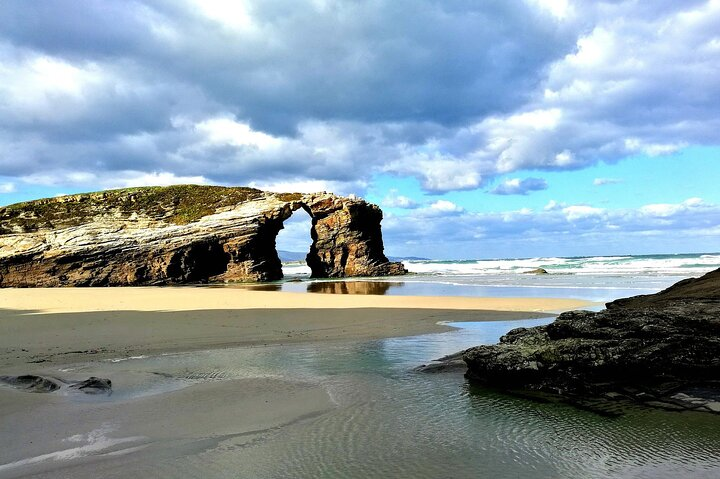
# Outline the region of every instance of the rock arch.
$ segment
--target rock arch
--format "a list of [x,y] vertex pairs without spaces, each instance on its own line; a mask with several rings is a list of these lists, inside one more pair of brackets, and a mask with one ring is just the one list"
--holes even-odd
[[[282,278],[282,266],[276,250],[275,240],[286,219],[301,207],[310,215],[312,244],[306,259],[314,277],[329,278],[394,275],[406,273],[402,263],[391,262],[384,256],[381,229],[382,212],[377,206],[353,197],[342,197],[330,194],[274,194],[245,188],[241,189],[243,201],[227,204],[240,189],[194,186],[122,190],[44,200],[0,208],[0,286],[84,286],[170,284],[212,281],[270,281]],[[155,197],[162,197],[165,202],[158,207]]]

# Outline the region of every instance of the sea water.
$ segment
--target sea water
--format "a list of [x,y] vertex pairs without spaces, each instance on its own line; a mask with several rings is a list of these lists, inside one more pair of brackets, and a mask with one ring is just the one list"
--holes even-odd
[[[403,262],[410,274],[401,277],[358,279],[365,285],[333,286],[333,280],[310,280],[310,269],[305,265],[298,262],[283,264],[286,280],[263,287],[284,291],[330,293],[344,292],[366,294],[452,296],[499,297],[541,297],[568,298],[602,302],[623,297],[657,292],[685,278],[699,276],[720,267],[720,253],[695,254],[545,258],[482,260],[411,260]],[[538,268],[544,268],[549,274],[527,274]]]

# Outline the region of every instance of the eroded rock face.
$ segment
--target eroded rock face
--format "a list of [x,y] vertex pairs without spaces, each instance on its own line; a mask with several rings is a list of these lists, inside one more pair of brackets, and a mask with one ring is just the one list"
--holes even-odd
[[311,215],[313,223],[312,234],[314,243],[307,259],[315,277],[370,276],[405,273],[402,264],[389,262],[384,255],[380,226],[382,215],[379,208],[362,200],[326,194],[274,194],[248,188],[229,188],[185,185],[162,188],[139,188],[47,199],[0,208],[0,287],[145,285],[221,281],[268,281],[282,278],[281,264],[275,248],[275,239],[285,220],[301,207]]
[[694,409],[720,413],[720,269],[696,280],[686,280],[660,293],[608,303],[608,309],[598,312],[574,311],[561,314],[553,323],[542,327],[514,329],[504,336],[497,345],[474,347],[462,355],[468,367],[468,377],[493,385],[544,391],[567,396],[626,398],[669,409]]
[[313,277],[336,277],[397,275],[406,273],[402,263],[391,262],[384,256],[380,224],[383,212],[376,206],[358,200],[348,201],[337,197],[319,196],[303,201],[303,205],[312,217],[312,234],[313,243],[307,258],[307,264],[311,267]]

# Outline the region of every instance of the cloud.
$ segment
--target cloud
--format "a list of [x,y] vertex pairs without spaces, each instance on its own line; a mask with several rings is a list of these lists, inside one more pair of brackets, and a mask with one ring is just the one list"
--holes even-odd
[[602,209],[585,205],[573,205],[565,207],[561,210],[564,215],[569,222],[573,222],[579,220],[595,217],[601,217],[606,211]]
[[437,200],[437,201],[424,205],[424,206],[412,209],[411,216],[403,216],[403,218],[424,217],[437,217],[439,218],[459,215],[465,212],[464,208],[448,200]]
[[520,257],[524,255],[578,255],[628,253],[634,251],[647,251],[649,247],[658,251],[710,251],[720,238],[720,205],[709,203],[698,198],[691,198],[682,202],[671,204],[651,204],[636,208],[603,209],[588,205],[564,205],[554,202],[541,211],[526,209],[491,213],[457,212],[452,215],[430,215],[422,210],[414,210],[401,217],[389,216],[383,221],[383,235],[389,248],[413,254],[437,257]]
[[596,186],[600,186],[616,184],[622,183],[623,181],[622,179],[612,178],[595,178],[593,181],[593,185]]
[[16,191],[16,187],[14,183],[8,182],[4,182],[6,183],[0,183],[0,194],[9,193],[11,193]]
[[561,209],[565,207],[567,205],[564,203],[558,202],[555,200],[550,200],[543,209],[545,211],[553,211]]
[[537,191],[544,190],[548,188],[547,182],[543,179],[539,178],[527,178],[525,179],[515,178],[506,180],[489,192],[498,195],[526,195],[533,191]]
[[179,184],[209,184],[208,179],[202,176],[179,176],[169,172],[147,172],[127,170],[117,172],[112,178],[85,172],[73,172],[38,174],[22,177],[21,180],[25,183],[33,185],[53,186],[68,185],[76,187],[108,189],[147,186],[165,186]]
[[326,182],[348,191],[369,183],[377,172],[416,177],[425,190],[432,193],[487,187],[497,176],[521,170],[568,170],[636,155],[667,155],[691,145],[720,145],[720,121],[715,106],[720,103],[716,66],[720,61],[716,29],[720,16],[718,1],[644,2],[621,0],[611,2],[530,0],[523,2],[443,2],[436,0],[379,0],[371,2],[296,0],[226,2],[185,0],[176,2],[43,2],[30,8],[21,0],[6,0],[0,12],[0,164],[8,179],[49,175],[68,179],[83,174],[102,185],[127,172],[149,175],[159,172],[182,178],[201,177],[212,183]]
[[392,189],[386,197],[382,200],[381,204],[383,207],[396,208],[407,209],[411,209],[418,208],[420,205],[414,200],[408,197],[398,194],[398,190]]
[[444,200],[438,200],[430,205],[428,208],[429,211],[440,213],[458,213],[463,211],[463,209],[454,203],[450,201]]
[[673,217],[679,213],[698,208],[703,206],[704,203],[702,199],[698,198],[691,198],[679,204],[651,204],[643,206],[639,209],[639,213],[647,217],[664,218]]

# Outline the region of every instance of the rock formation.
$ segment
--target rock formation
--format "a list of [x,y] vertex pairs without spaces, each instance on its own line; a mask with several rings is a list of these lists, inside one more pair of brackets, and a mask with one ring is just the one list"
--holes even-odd
[[145,285],[219,281],[268,281],[282,278],[281,264],[275,248],[275,239],[285,220],[302,207],[312,218],[312,247],[306,259],[314,277],[378,276],[402,274],[406,272],[401,263],[390,263],[384,255],[380,224],[382,213],[378,207],[359,199],[341,197],[330,194],[273,194],[251,188],[182,185],[167,187],[133,188],[39,200],[0,208],[0,287]]
[[697,303],[716,302],[720,301],[720,269],[708,273],[700,278],[689,278],[681,281],[658,293],[649,295],[643,295],[620,299],[611,302],[606,305],[608,309],[631,309],[651,307],[656,308],[681,302],[690,302]]
[[683,281],[660,293],[615,301],[608,304],[608,309],[599,312],[575,311],[564,313],[548,326],[515,329],[503,336],[498,345],[474,347],[464,352],[463,358],[468,366],[468,377],[488,384],[556,393],[568,397],[589,397],[626,398],[669,409],[692,409],[720,412],[720,269],[697,279]]
[[0,383],[26,392],[41,393],[50,393],[61,389],[89,394],[104,394],[109,395],[112,391],[112,383],[110,379],[91,377],[82,381],[69,381],[54,377],[48,377],[32,375],[22,375],[20,376],[0,376]]
[[547,270],[543,268],[537,268],[535,269],[523,272],[523,274],[527,274],[544,275],[549,274]]

